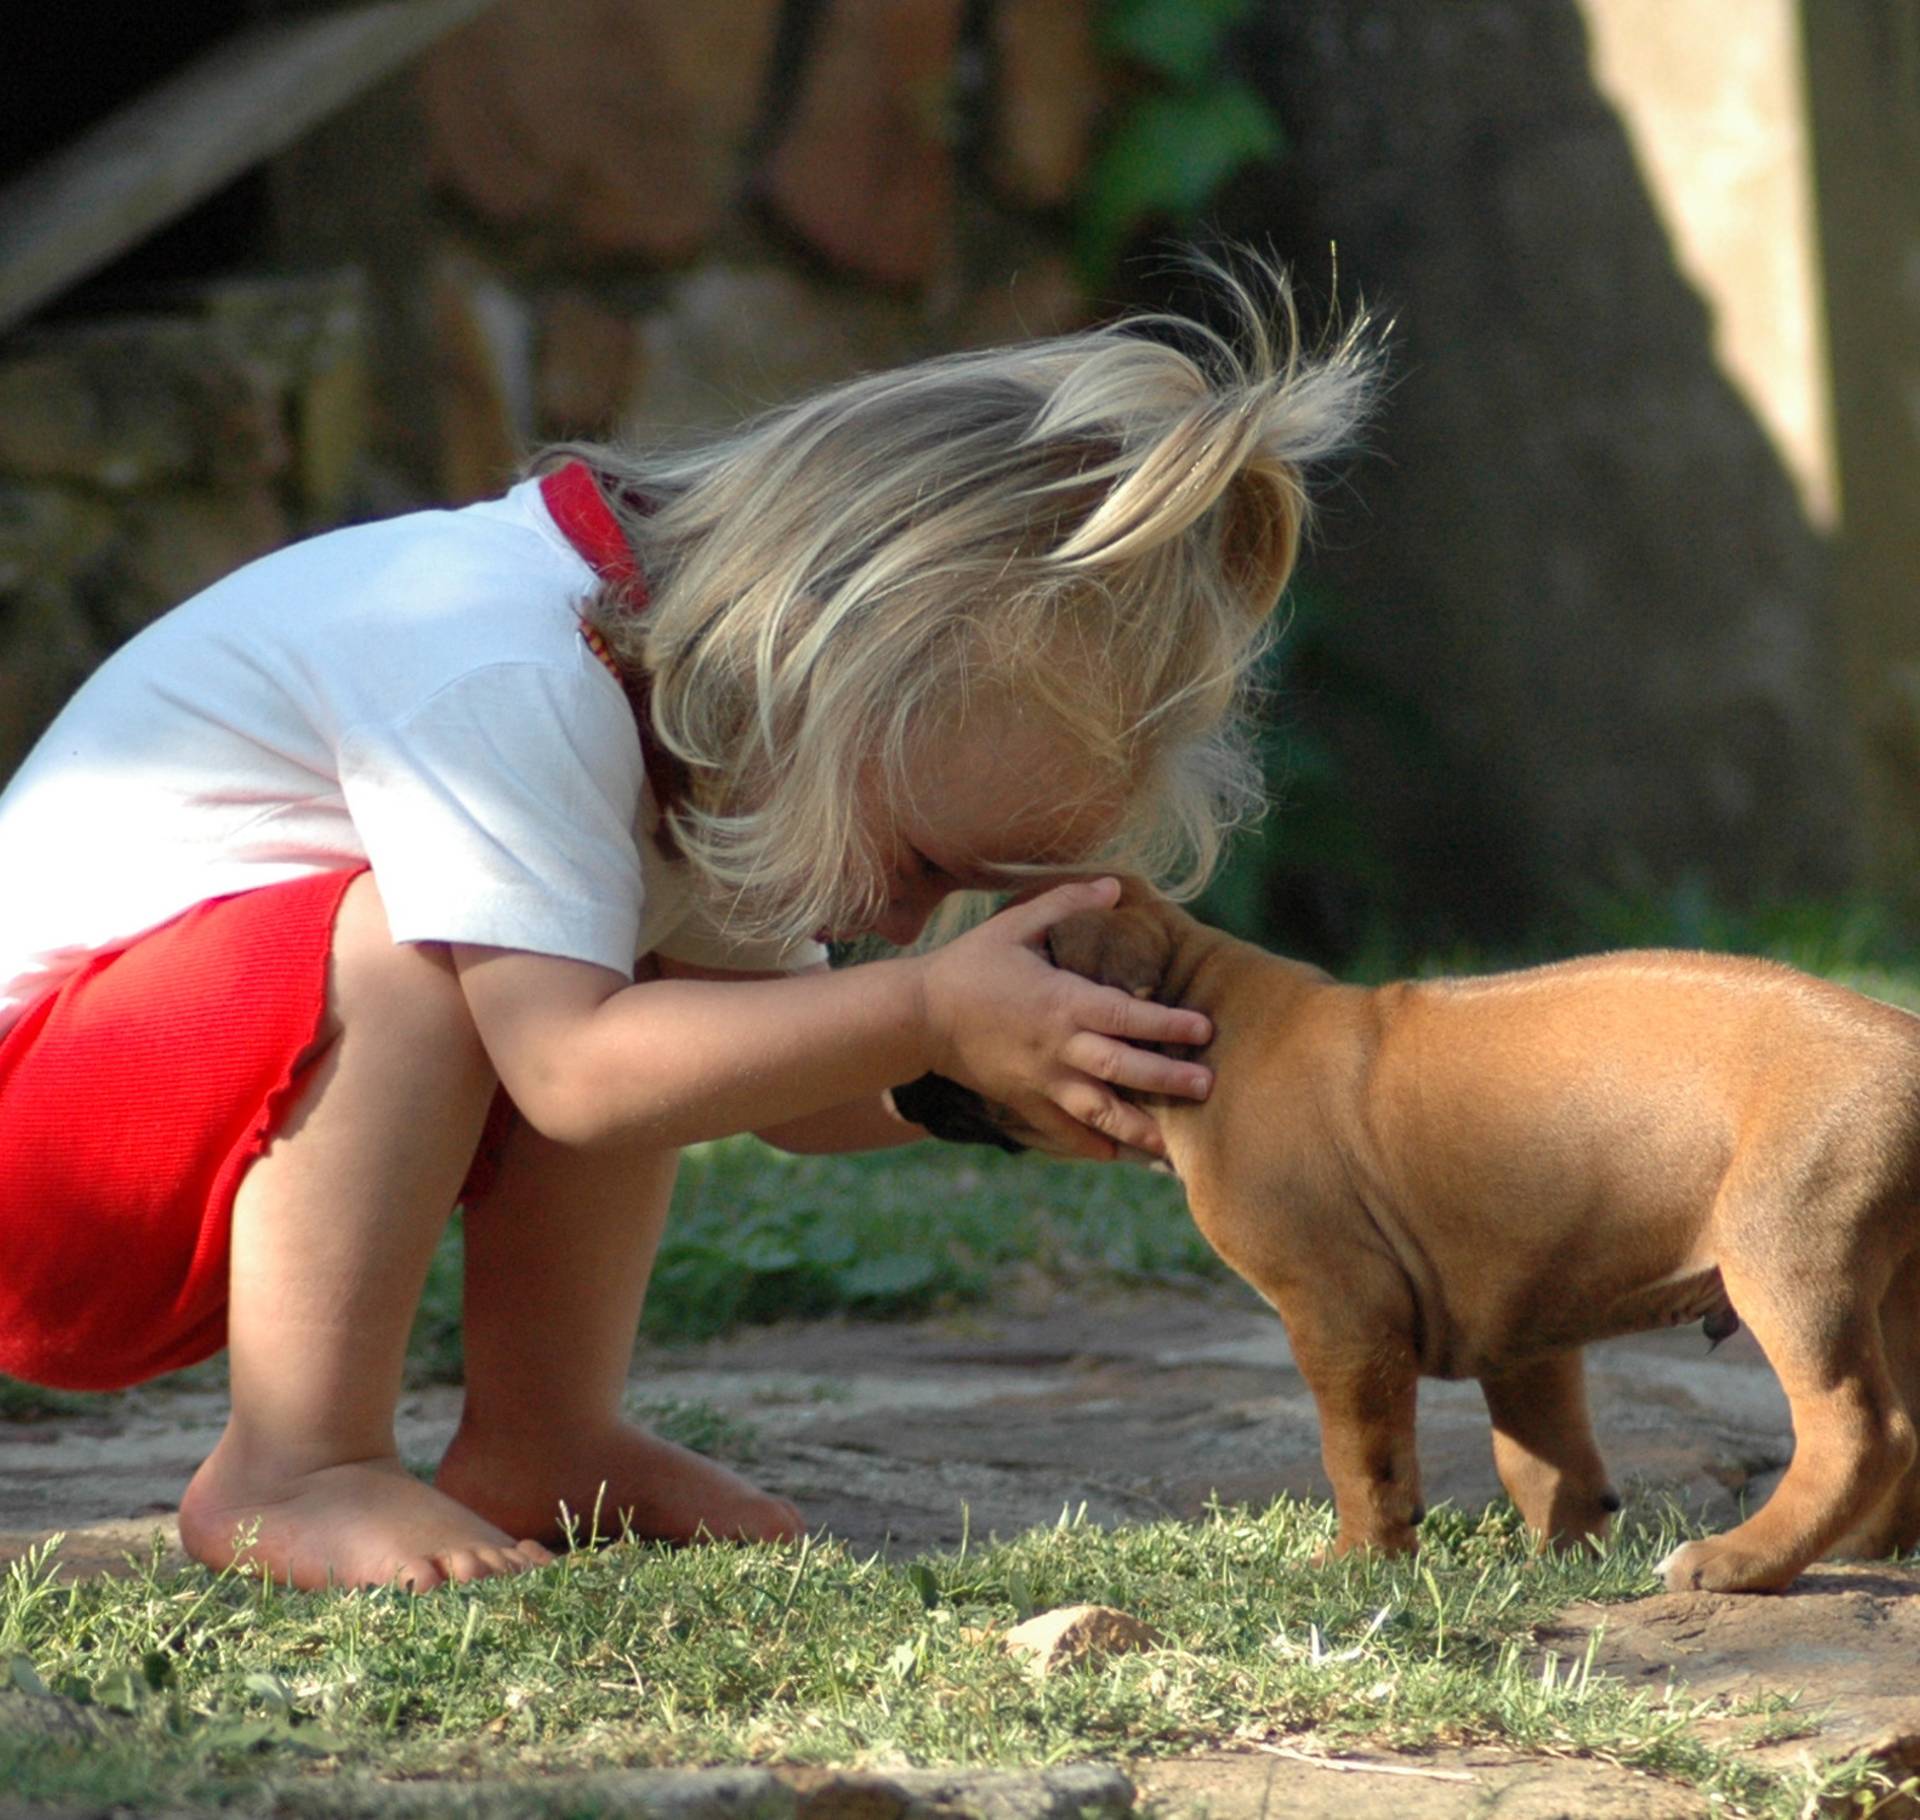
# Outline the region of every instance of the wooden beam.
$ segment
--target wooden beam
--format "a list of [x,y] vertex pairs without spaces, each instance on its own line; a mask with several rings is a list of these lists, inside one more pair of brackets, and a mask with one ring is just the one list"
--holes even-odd
[[0,192],[0,332],[302,134],[490,6],[495,0],[382,0],[241,30],[119,112]]

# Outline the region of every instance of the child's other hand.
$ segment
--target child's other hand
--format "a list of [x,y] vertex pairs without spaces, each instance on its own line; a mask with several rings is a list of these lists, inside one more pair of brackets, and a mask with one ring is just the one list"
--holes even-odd
[[1204,1100],[1212,1084],[1209,1070],[1135,1046],[1144,1043],[1199,1045],[1211,1039],[1211,1023],[1199,1013],[1142,1000],[1053,966],[1042,950],[1048,929],[1071,914],[1113,906],[1120,893],[1117,879],[1067,883],[1009,908],[924,959],[922,995],[937,1071],[1003,1104],[1063,1153],[1110,1160],[1120,1146],[1164,1156],[1164,1146],[1151,1115],[1117,1096],[1115,1088]]

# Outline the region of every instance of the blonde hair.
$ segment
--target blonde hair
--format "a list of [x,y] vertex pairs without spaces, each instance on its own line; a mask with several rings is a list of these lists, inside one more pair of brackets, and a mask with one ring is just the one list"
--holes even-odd
[[653,735],[689,769],[688,799],[670,809],[671,835],[740,934],[797,938],[825,927],[857,927],[885,905],[882,846],[855,780],[874,780],[889,812],[912,800],[916,760],[982,701],[1012,704],[1058,734],[1090,793],[1126,804],[1112,837],[1100,850],[1046,863],[1133,871],[1184,897],[1205,883],[1226,832],[1262,801],[1248,730],[1248,678],[1297,555],[1308,510],[1301,468],[1345,443],[1362,415],[1376,369],[1363,317],[1321,353],[1304,353],[1285,277],[1262,264],[1251,281],[1209,267],[1238,324],[1231,337],[1180,315],[1140,315],[1078,334],[936,358],[852,381],[761,415],[729,435],[686,450],[637,453],[578,443],[547,451],[535,467],[578,456],[595,470],[634,548],[652,600],[640,615],[605,597],[590,613],[623,665],[651,674]]

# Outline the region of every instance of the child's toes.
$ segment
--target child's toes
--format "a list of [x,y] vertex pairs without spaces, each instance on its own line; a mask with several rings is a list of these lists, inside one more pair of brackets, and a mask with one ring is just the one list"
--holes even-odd
[[447,1564],[448,1558],[438,1558],[428,1554],[403,1561],[390,1576],[390,1582],[401,1590],[414,1593],[428,1592],[456,1577]]
[[797,1541],[805,1533],[806,1525],[797,1507],[784,1499],[771,1498],[767,1501],[770,1508],[760,1513],[749,1539],[764,1542]]
[[449,1578],[463,1581],[514,1575],[532,1569],[553,1558],[539,1544],[524,1542],[485,1545],[458,1551]]

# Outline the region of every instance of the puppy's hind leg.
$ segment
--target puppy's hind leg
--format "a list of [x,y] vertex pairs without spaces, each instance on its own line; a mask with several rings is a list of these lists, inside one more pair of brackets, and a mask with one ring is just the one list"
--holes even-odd
[[1611,1487],[1592,1432],[1585,1387],[1583,1354],[1575,1349],[1527,1361],[1499,1374],[1483,1374],[1480,1381],[1492,1421],[1494,1458],[1501,1482],[1534,1535],[1545,1545],[1570,1548],[1600,1535],[1621,1501]]
[[[1891,1376],[1910,1420],[1920,1425],[1920,1252],[1914,1253],[1896,1273],[1880,1304],[1880,1327]],[[1873,1560],[1920,1547],[1920,1457],[1915,1461],[1864,1521],[1852,1527],[1828,1552],[1828,1559]]]
[[[1789,1402],[1795,1437],[1794,1456],[1781,1483],[1758,1513],[1723,1535],[1684,1545],[1660,1565],[1669,1590],[1778,1591],[1867,1517],[1913,1469],[1917,1447],[1914,1423],[1890,1373],[1877,1312],[1887,1277],[1850,1247],[1837,1256],[1772,1258],[1768,1270],[1756,1273],[1722,1258],[1722,1270],[1732,1300],[1773,1366]],[[1825,1223],[1810,1215],[1806,1226],[1816,1229]]]

